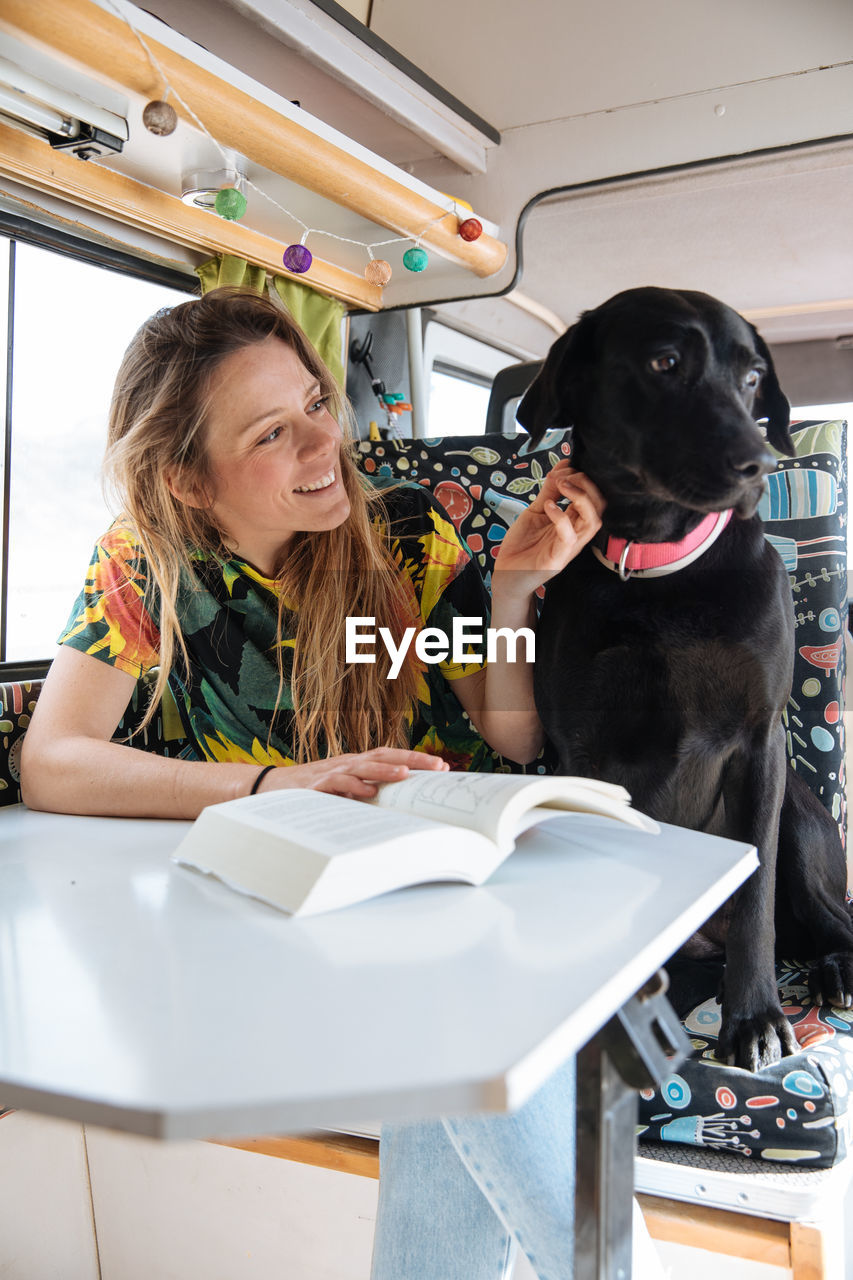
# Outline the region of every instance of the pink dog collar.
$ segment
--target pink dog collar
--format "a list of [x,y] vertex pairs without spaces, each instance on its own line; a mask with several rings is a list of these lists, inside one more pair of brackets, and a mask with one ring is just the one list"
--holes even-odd
[[675,572],[696,560],[713,544],[728,524],[732,516],[731,509],[718,513],[710,513],[682,540],[677,542],[641,543],[610,536],[607,540],[604,550],[593,544],[593,552],[604,565],[618,574],[623,581],[630,576],[661,576]]

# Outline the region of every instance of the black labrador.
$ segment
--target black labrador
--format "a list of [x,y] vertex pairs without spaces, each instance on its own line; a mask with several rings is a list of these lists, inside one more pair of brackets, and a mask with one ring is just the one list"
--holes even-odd
[[765,477],[776,465],[755,419],[766,419],[766,437],[780,452],[793,453],[787,401],[779,386],[768,349],[752,325],[726,305],[704,293],[648,287],[624,291],[582,317],[554,346],[518,409],[518,420],[537,441],[548,428],[573,426],[571,462],[596,482],[607,501],[602,534],[548,586],[538,630],[535,679],[537,706],[564,772],[598,777],[625,785],[638,808],[663,821],[748,841],[759,850],[760,867],[687,947],[690,955],[725,954],[719,1054],[752,1071],[798,1049],[780,1005],[773,952],[814,960],[813,989],[834,1004],[850,1007],[853,994],[853,925],[845,903],[846,869],[843,849],[832,817],[787,764],[781,716],[791,688],[794,647],[792,599],[787,574],[755,514]]

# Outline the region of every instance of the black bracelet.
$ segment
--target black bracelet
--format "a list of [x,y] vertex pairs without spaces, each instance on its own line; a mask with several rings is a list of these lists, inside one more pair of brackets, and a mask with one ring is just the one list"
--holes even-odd
[[248,795],[255,795],[258,791],[260,785],[265,776],[278,766],[274,765],[269,765],[261,769],[254,782]]

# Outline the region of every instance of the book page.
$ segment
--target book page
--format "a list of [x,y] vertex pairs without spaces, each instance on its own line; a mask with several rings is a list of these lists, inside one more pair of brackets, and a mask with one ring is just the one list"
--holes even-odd
[[[639,826],[650,821],[630,809],[630,798],[625,788],[596,780],[569,776],[530,777],[524,775],[473,773],[436,773],[418,772],[400,782],[383,785],[373,804],[480,831],[494,841],[505,852],[512,848],[515,835],[532,823],[522,821],[522,815],[538,804],[562,810],[602,813]],[[541,820],[541,814],[531,821]]]
[[364,802],[310,790],[288,789],[239,800],[242,820],[312,848],[336,855],[343,855],[383,842],[411,835],[415,831],[434,826],[425,816],[419,818],[381,810]]
[[373,804],[383,808],[418,814],[439,822],[456,824],[479,830],[495,839],[500,812],[507,801],[519,792],[519,784],[529,784],[529,779],[515,775],[475,773],[434,773],[418,771],[400,782],[382,785]]

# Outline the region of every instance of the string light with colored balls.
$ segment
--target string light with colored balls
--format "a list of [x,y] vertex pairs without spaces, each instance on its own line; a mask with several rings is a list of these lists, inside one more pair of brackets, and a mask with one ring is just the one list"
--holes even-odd
[[223,187],[216,194],[214,201],[214,207],[217,214],[228,220],[237,220],[243,217],[247,208],[247,202],[245,197],[238,189],[231,187]]
[[[167,136],[175,131],[178,121],[175,110],[166,99],[172,95],[184,112],[219,151],[224,162],[230,166],[231,162],[222,146],[168,80],[163,68],[145,40],[125,13],[115,10],[141,44],[152,70],[164,85],[163,98],[147,102],[142,114],[145,129],[156,135]],[[476,241],[483,233],[482,223],[474,215],[468,202],[452,198],[455,210],[444,212],[425,225],[403,256],[403,265],[409,271],[420,274],[429,264],[429,255],[419,242],[419,238],[447,217],[457,217],[457,234],[467,242]],[[332,238],[366,249],[370,259],[364,271],[365,278],[370,284],[382,288],[391,280],[392,266],[385,259],[373,259],[373,249],[388,244],[406,241],[406,237],[369,244],[342,236]],[[301,222],[304,232],[300,243],[287,245],[282,259],[285,269],[296,275],[304,274],[311,268],[313,256],[304,243],[313,230]],[[243,216],[247,207],[246,198],[235,188],[223,188],[214,196],[214,208],[217,214],[228,220],[237,220]],[[298,218],[272,198],[268,193],[246,178],[245,182],[284,214],[298,222]],[[315,228],[317,234],[333,235]],[[107,0],[114,9],[113,0]],[[463,209],[466,216],[459,217]]]

